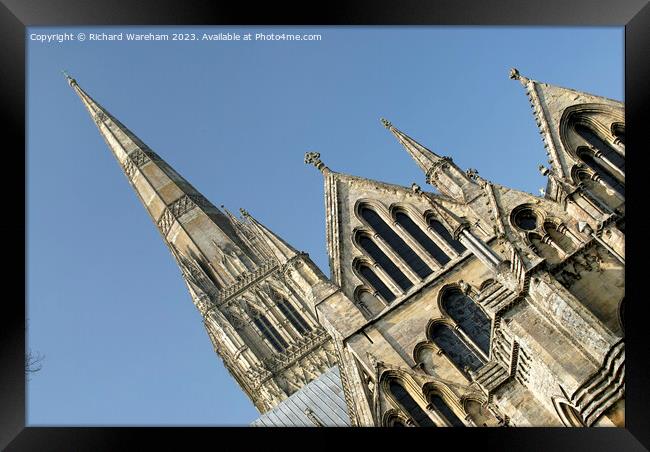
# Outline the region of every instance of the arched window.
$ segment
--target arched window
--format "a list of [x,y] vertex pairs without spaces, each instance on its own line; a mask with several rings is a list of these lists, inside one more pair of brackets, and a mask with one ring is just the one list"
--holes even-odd
[[560,232],[561,228],[550,222],[544,223],[544,229],[554,243],[567,255],[572,253],[575,249],[575,245],[571,238],[564,232]]
[[581,160],[590,168],[613,190],[621,196],[624,196],[624,184],[615,177],[612,174],[601,162],[600,159],[595,158],[592,151],[584,147],[580,147],[577,152]]
[[254,323],[264,337],[266,338],[276,351],[280,352],[284,350],[288,345],[284,339],[280,335],[264,315],[259,315],[253,318]]
[[389,388],[392,395],[404,411],[415,422],[417,426],[426,427],[436,427],[436,426],[431,419],[417,403],[400,383],[393,379],[389,384]]
[[584,171],[579,171],[577,174],[577,179],[584,188],[599,201],[613,210],[617,208],[621,204],[621,200],[613,192],[613,190],[608,190],[601,182],[594,180],[588,172]]
[[623,174],[625,171],[625,158],[604,141],[588,127],[581,124],[575,125],[575,131],[588,143],[602,153],[602,158],[619,169]]
[[450,259],[438,245],[433,242],[425,232],[405,213],[400,211],[396,213],[395,217],[397,222],[442,266],[448,263]]
[[459,241],[454,239],[444,225],[437,220],[429,216],[428,221],[431,228],[447,242],[458,254],[462,254],[466,249]]
[[405,291],[409,289],[413,284],[406,276],[370,238],[365,235],[361,235],[358,240],[359,245],[364,249],[395,282],[400,287]]
[[465,425],[456,415],[453,411],[439,394],[435,393],[428,396],[429,401],[438,413],[442,417],[453,427],[465,427]]
[[292,304],[286,300],[282,299],[278,304],[278,307],[282,313],[290,322],[297,331],[301,334],[303,334],[311,329],[300,314],[296,310]]
[[374,271],[364,264],[359,265],[359,272],[366,280],[381,296],[385,301],[389,303],[395,299],[395,295],[383,282],[374,272]]
[[367,207],[361,207],[361,215],[377,233],[407,264],[419,277],[424,278],[433,272],[425,263],[408,245],[375,211]]
[[474,343],[485,355],[489,355],[491,321],[474,301],[457,288],[453,288],[445,291],[442,297],[442,307],[456,323],[460,328]]
[[559,251],[556,247],[549,243],[545,243],[539,235],[535,233],[530,233],[528,236],[533,249],[535,253],[539,256],[543,258],[550,264],[556,264],[562,261],[563,258]]
[[479,357],[462,341],[448,325],[441,323],[436,323],[431,329],[430,333],[431,339],[445,354],[445,355],[465,373],[469,370],[474,371],[478,370],[483,364]]

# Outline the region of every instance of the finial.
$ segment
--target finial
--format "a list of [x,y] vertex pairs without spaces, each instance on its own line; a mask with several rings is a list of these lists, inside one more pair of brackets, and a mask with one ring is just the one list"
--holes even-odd
[[61,70],[62,73],[68,82],[70,86],[76,85],[77,84],[76,80],[69,75],[66,70]]
[[526,83],[530,80],[526,77],[521,75],[517,68],[511,68],[509,74],[509,78],[512,79],[520,81],[522,85],[526,85]]
[[305,155],[304,161],[306,164],[310,164],[316,167],[319,171],[323,172],[327,169],[328,169],[320,159],[320,153],[316,152],[306,152]]
[[381,123],[388,129],[390,129],[392,126],[391,122],[384,118],[380,118]]
[[545,176],[549,174],[550,170],[543,165],[540,164],[538,168],[540,172],[543,176]]
[[420,186],[416,183],[412,183],[411,188],[412,192],[416,194],[420,194],[422,191]]

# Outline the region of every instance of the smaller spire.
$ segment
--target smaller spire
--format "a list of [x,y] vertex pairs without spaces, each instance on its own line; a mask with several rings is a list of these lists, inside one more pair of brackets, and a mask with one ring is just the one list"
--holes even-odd
[[317,168],[322,174],[330,170],[320,159],[320,153],[311,151],[305,153],[304,163],[310,164]]
[[283,263],[299,253],[292,246],[288,244],[265,226],[259,222],[243,208],[240,208],[241,215],[248,220],[255,230],[260,238],[264,243],[272,252],[276,259]]
[[239,218],[238,218],[231,212],[222,204],[220,207],[224,212],[228,218],[235,227],[241,227],[241,222]]
[[427,182],[433,170],[442,163],[451,160],[447,157],[441,157],[439,156],[393,126],[391,122],[384,118],[381,118],[380,121],[397,139],[415,161],[417,165],[421,168],[427,178]]

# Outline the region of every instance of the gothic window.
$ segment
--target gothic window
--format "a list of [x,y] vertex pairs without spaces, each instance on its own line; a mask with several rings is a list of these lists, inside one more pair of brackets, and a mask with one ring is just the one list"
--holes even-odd
[[563,228],[560,227],[551,222],[544,223],[544,229],[554,243],[567,255],[572,253],[575,249],[575,245],[572,239],[564,232],[560,232]]
[[521,209],[514,214],[513,220],[516,226],[523,230],[528,230],[528,231],[536,229],[539,221],[535,212],[531,209]]
[[479,369],[483,364],[479,358],[458,336],[448,325],[441,323],[437,323],[430,329],[430,335],[431,339],[436,345],[458,368],[466,374],[468,370],[475,371]]
[[439,415],[445,419],[451,426],[456,427],[465,427],[465,425],[456,415],[453,411],[439,394],[434,393],[429,396],[429,401]]
[[361,210],[361,215],[377,233],[406,263],[419,277],[424,278],[433,272],[424,262],[408,245],[375,211],[364,206]]
[[274,349],[279,352],[283,351],[288,345],[284,339],[280,335],[276,329],[275,329],[264,315],[259,315],[253,318],[254,323],[261,333],[265,339],[267,339]]
[[491,322],[479,306],[473,300],[456,288],[445,290],[442,297],[442,306],[444,310],[456,323],[459,327],[474,343],[485,355],[489,355],[489,351]]
[[278,307],[282,313],[290,322],[297,331],[301,334],[303,334],[310,330],[310,328],[303,318],[296,310],[292,304],[286,300],[283,299],[278,303]]
[[555,264],[561,262],[563,258],[558,249],[553,243],[547,243],[542,237],[535,233],[530,233],[528,236],[533,250],[537,255],[543,258],[550,264]]
[[389,384],[389,388],[392,395],[404,411],[415,423],[417,426],[426,427],[436,427],[436,426],[431,419],[400,383],[393,379]]
[[409,216],[402,211],[396,213],[395,217],[397,222],[442,266],[449,262],[450,258],[439,248]]
[[624,196],[624,184],[611,173],[609,169],[605,167],[600,159],[595,157],[591,149],[584,147],[579,147],[577,153],[581,160],[599,176],[605,183],[610,188],[621,196]]
[[624,173],[625,171],[625,158],[615,150],[608,144],[605,142],[589,128],[581,124],[575,125],[575,131],[589,144],[602,153],[601,158],[605,160],[617,168]]
[[459,241],[454,239],[444,225],[437,220],[433,218],[429,217],[428,220],[429,226],[449,244],[458,254],[462,254],[466,249]]
[[395,295],[393,293],[374,272],[374,271],[364,264],[359,265],[359,271],[366,280],[381,296],[385,301],[389,303],[395,299]]
[[365,235],[361,235],[358,240],[359,244],[395,282],[400,287],[405,291],[409,289],[413,284],[406,276],[374,242],[370,238]]
[[579,171],[577,174],[577,179],[582,186],[592,195],[598,200],[610,208],[613,209],[617,208],[621,203],[620,199],[616,197],[616,196],[612,190],[608,190],[601,182],[594,180],[592,176],[586,171]]

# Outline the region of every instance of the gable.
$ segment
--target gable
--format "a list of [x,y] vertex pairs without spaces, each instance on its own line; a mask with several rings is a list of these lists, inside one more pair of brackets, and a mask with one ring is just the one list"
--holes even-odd
[[[439,239],[435,234],[427,231],[427,219],[433,212],[429,197],[455,213],[459,218],[466,215],[466,207],[444,197],[428,193],[424,196],[414,192],[409,188],[353,176],[330,172],[326,174],[325,187],[327,241],[332,281],[341,287],[344,293],[352,300],[358,300],[377,289],[369,286],[368,281],[360,276],[359,265],[366,265],[375,270],[372,264],[373,260],[367,251],[362,248],[359,241],[359,236],[367,236],[381,246],[381,239],[377,239],[377,233],[363,216],[362,209],[367,208],[376,213],[387,227],[396,233],[413,252],[429,267],[433,270],[437,268],[436,261],[415,243],[415,239],[403,227],[396,224],[397,215],[406,216],[418,229],[423,235],[432,237],[433,242]],[[405,268],[404,262],[388,255],[416,286],[419,277],[411,267]],[[438,247],[453,258],[457,252],[444,242]],[[387,282],[388,289],[396,289]]]

